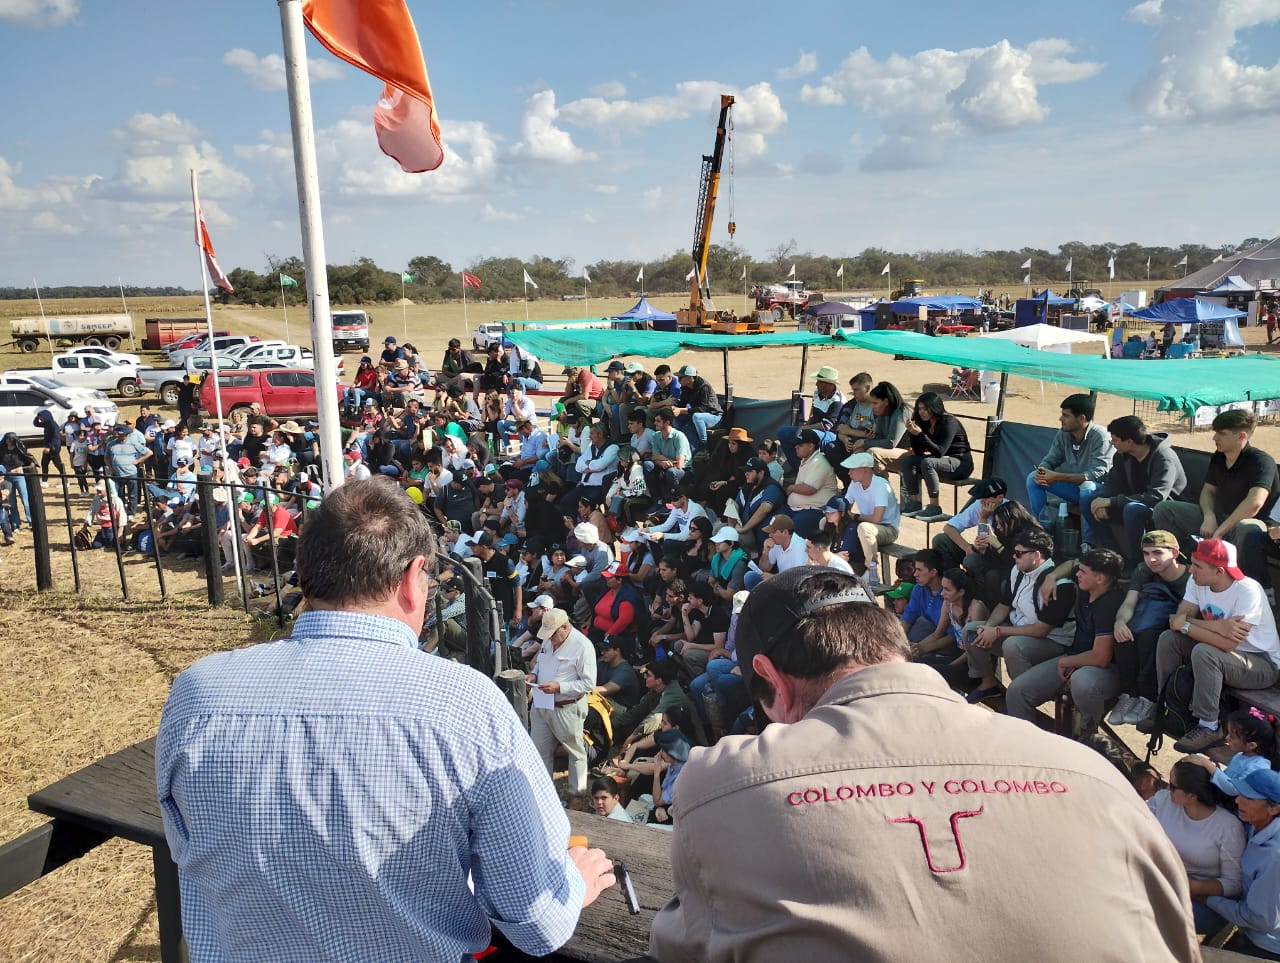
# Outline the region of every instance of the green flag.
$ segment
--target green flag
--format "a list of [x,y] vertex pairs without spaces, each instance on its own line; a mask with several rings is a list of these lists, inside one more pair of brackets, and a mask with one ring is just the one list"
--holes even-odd
[[410,283],[414,281],[414,275],[406,272],[407,273],[402,273],[402,283]]
[[283,287],[297,287],[298,283],[295,279],[283,273],[280,273],[280,282]]

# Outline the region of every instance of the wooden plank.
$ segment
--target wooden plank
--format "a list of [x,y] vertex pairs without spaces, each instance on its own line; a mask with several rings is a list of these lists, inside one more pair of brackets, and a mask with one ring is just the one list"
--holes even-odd
[[166,846],[155,782],[154,737],[103,758],[28,797],[28,805],[32,810],[113,836],[118,836],[149,846]]
[[7,896],[88,852],[107,840],[108,836],[64,822],[54,820],[33,829],[0,847],[0,898]]
[[1244,708],[1255,707],[1264,712],[1280,718],[1280,688],[1275,687],[1260,689],[1249,690],[1227,687],[1226,691],[1228,696]]

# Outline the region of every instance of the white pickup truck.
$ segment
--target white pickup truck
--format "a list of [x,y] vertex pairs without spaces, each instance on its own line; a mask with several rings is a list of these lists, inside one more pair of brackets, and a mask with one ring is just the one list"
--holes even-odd
[[68,353],[54,356],[50,367],[41,369],[15,369],[12,373],[17,375],[44,376],[69,387],[91,389],[107,392],[116,392],[127,398],[136,397],[140,392],[137,365],[117,363],[99,356]]

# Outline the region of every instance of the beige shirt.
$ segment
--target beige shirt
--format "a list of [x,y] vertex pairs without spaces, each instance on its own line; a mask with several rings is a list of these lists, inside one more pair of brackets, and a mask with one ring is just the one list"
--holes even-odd
[[816,451],[802,462],[797,470],[796,483],[814,487],[818,490],[813,495],[803,495],[792,493],[788,495],[788,506],[793,510],[800,510],[808,508],[822,508],[838,490],[838,480],[833,468],[820,451]]
[[590,640],[577,629],[572,627],[567,637],[557,650],[549,639],[543,640],[536,660],[535,670],[538,684],[557,680],[560,685],[560,692],[554,696],[557,702],[568,700],[588,694],[595,688],[597,671],[595,651]]
[[1017,963],[1033,960],[1198,961],[1184,866],[1159,825],[1121,774],[1095,751],[1024,722],[968,705],[928,666],[893,663],[866,668],[838,681],[804,719],[792,725],[769,725],[760,737],[728,736],[711,749],[695,748],[676,785],[671,858],[675,893],[652,924],[649,954],[660,961],[927,961],[951,958]]

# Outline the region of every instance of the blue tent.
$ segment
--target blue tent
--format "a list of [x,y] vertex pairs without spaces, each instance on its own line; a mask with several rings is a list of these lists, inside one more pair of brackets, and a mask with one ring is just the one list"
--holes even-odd
[[1201,293],[1216,296],[1221,296],[1237,294],[1247,294],[1252,295],[1256,293],[1257,289],[1254,285],[1247,282],[1238,275],[1229,275],[1217,287]]
[[1045,290],[1034,294],[1033,299],[1043,304],[1047,294],[1047,304],[1052,307],[1071,305],[1076,305],[1076,299],[1057,295],[1050,289]]
[[924,306],[929,312],[948,311],[981,311],[983,306],[982,302],[970,297],[950,295],[952,296],[924,296],[899,300],[892,303],[891,308],[892,313],[918,315],[919,309]]
[[1244,312],[1228,308],[1209,301],[1196,298],[1179,298],[1152,305],[1134,312],[1132,317],[1145,321],[1162,322],[1172,322],[1176,324],[1234,320],[1245,316]]
[[612,317],[612,321],[625,323],[613,325],[616,328],[640,328],[651,327],[655,330],[675,331],[676,315],[656,309],[642,296],[636,304],[626,311]]

